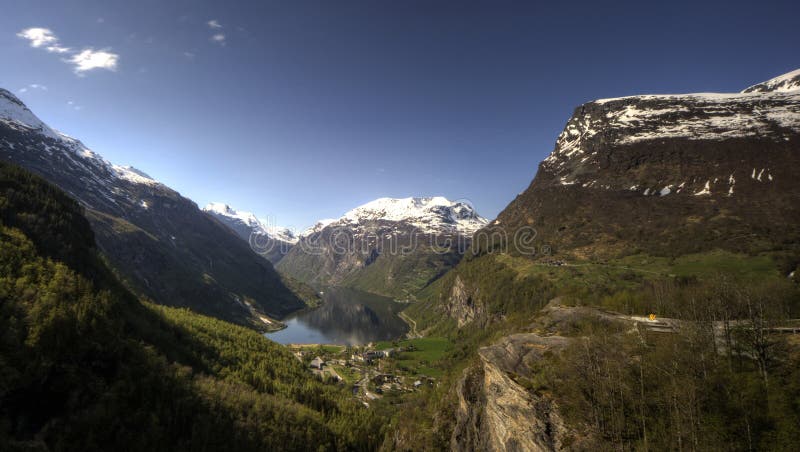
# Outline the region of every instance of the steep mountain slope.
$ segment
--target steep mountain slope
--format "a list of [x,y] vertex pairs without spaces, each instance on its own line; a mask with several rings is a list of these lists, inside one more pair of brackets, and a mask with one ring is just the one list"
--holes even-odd
[[358,450],[374,449],[380,429],[379,418],[352,400],[349,392],[315,380],[288,350],[270,341],[255,331],[185,310],[140,303],[115,277],[94,247],[94,236],[80,206],[62,191],[20,168],[0,161],[0,362],[0,451],[80,450],[85,451],[131,450],[154,451],[189,450],[306,450],[309,443],[323,449]]
[[112,264],[136,290],[161,304],[189,307],[199,312],[237,322],[264,325],[260,319],[264,314],[279,317],[304,306],[302,302],[284,286],[271,265],[260,258],[227,228],[198,209],[195,203],[136,169],[114,165],[87,148],[79,141],[53,130],[36,117],[23,103],[8,91],[0,90],[0,158],[20,165],[44,177],[64,190],[85,206],[100,249],[107,255]]
[[211,203],[204,207],[203,211],[213,216],[229,227],[243,239],[248,242],[253,250],[267,259],[273,264],[277,264],[291,249],[299,239],[289,228],[268,225],[268,221],[259,219],[251,212],[237,210],[224,203]]
[[[598,100],[578,107],[532,182],[491,224],[476,234],[473,248],[455,268],[426,289],[421,300],[404,311],[424,333],[448,335],[463,348],[454,358],[466,369],[454,378],[451,392],[429,403],[432,435],[418,425],[399,428],[391,446],[399,450],[428,437],[448,437],[453,450],[582,449],[675,449],[694,441],[694,448],[773,449],[795,441],[797,405],[770,405],[770,401],[795,398],[796,343],[779,335],[761,335],[764,325],[788,324],[800,309],[800,296],[795,275],[800,273],[800,71],[795,71],[733,94],[650,95]],[[779,353],[769,366],[751,350],[759,336]],[[732,390],[718,395],[712,388],[722,382]],[[680,328],[657,319],[671,316]],[[737,334],[740,348],[731,352]],[[746,439],[736,435],[747,429]]]
[[305,232],[298,243],[277,266],[281,271],[299,280],[316,285],[341,285],[401,298],[410,297],[457,263],[471,242],[471,235],[488,223],[466,202],[453,202],[441,197],[396,199],[381,198],[351,210],[337,220],[324,220]]
[[594,101],[578,107],[557,140],[555,151],[541,163],[534,182],[499,215],[492,228],[512,232],[526,225],[537,230],[537,243],[566,258],[609,258],[634,251],[673,256],[717,248],[749,253],[787,247],[794,248],[800,239],[800,186],[796,177],[800,154],[800,74],[796,71],[733,94],[646,95]]

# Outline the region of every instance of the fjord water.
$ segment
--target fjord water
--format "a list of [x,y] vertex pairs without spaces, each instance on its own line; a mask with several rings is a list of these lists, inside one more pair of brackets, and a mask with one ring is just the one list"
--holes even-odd
[[404,336],[408,329],[406,323],[397,316],[404,305],[389,298],[352,289],[338,288],[328,288],[323,293],[323,305],[316,309],[295,313],[283,320],[288,328],[265,335],[270,339],[283,344],[328,344],[359,345],[380,340],[390,340]]

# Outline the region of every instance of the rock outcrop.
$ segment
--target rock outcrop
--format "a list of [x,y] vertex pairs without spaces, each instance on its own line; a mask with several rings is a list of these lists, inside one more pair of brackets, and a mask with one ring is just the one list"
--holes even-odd
[[456,275],[450,291],[443,304],[444,312],[456,321],[459,328],[478,319],[483,318],[486,313],[484,303],[480,300],[479,293],[479,289],[474,289],[467,286],[460,275]]
[[458,400],[457,421],[451,440],[452,450],[531,451],[545,451],[562,450],[569,433],[558,411],[557,404],[547,396],[536,394],[528,390],[515,380],[529,378],[535,365],[545,353],[556,353],[568,344],[569,339],[558,336],[543,337],[532,333],[507,336],[494,345],[479,350],[481,365],[466,369],[457,389]]

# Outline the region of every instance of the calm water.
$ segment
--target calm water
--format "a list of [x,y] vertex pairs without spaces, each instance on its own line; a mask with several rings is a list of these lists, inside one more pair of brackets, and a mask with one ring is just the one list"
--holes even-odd
[[350,289],[338,288],[328,288],[323,295],[324,303],[320,308],[292,315],[284,320],[288,327],[278,332],[265,334],[269,339],[285,344],[312,344],[316,343],[358,345],[380,340],[389,340],[404,336],[408,329],[407,325],[397,315],[405,305],[396,302],[389,298]]

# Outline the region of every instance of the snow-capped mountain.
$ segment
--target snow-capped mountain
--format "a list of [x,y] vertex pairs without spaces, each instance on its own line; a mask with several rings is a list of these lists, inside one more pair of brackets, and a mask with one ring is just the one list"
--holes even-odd
[[0,88],[0,158],[19,165],[38,174],[67,192],[84,206],[100,249],[134,289],[159,303],[191,307],[199,312],[243,323],[251,323],[263,314],[280,317],[303,306],[302,302],[285,287],[271,265],[252,252],[248,246],[226,228],[201,211],[192,201],[133,167],[112,164],[77,140],[49,127],[27,108],[22,101],[8,91]]
[[304,237],[309,236],[317,232],[319,232],[329,225],[339,220],[337,219],[323,219],[318,221],[312,226],[308,228],[303,231],[298,235],[300,238]]
[[470,235],[486,225],[489,221],[478,215],[472,206],[465,202],[454,202],[440,196],[438,197],[380,198],[348,211],[340,219],[327,224],[351,224],[362,225],[374,221],[399,222],[416,227],[423,233],[433,234],[440,233],[454,233],[466,235]]
[[800,89],[800,69],[798,69],[763,82],[749,87],[742,91],[742,93],[775,92],[780,92],[795,91]]
[[[601,167],[606,156],[601,151],[611,146],[627,146],[646,145],[667,140],[699,142],[722,142],[735,139],[747,139],[787,142],[800,130],[800,69],[748,88],[742,92],[733,94],[707,93],[679,95],[647,95],[598,100],[581,106],[569,121],[557,141],[555,150],[544,162],[543,166],[558,178],[559,184],[607,189],[620,188],[617,182],[595,177],[595,170]],[[745,179],[752,171],[771,181],[769,167],[756,166],[725,174],[711,170],[702,178],[664,180],[664,185],[650,186],[644,181],[625,179],[626,188],[644,195],[685,193],[735,195],[735,181]]]
[[800,187],[796,171],[800,162],[800,69],[749,87],[739,93],[711,93],[664,95],[642,95],[592,101],[577,108],[559,137],[551,154],[542,162],[531,186],[507,207],[492,226],[512,231],[525,225],[537,229],[539,244],[550,250],[568,250],[584,257],[593,253],[608,254],[631,248],[669,254],[712,248],[751,251],[800,239]]
[[407,297],[454,265],[469,246],[473,234],[489,222],[479,215],[470,204],[460,201],[451,201],[443,197],[411,197],[407,198],[380,198],[350,210],[340,218],[323,220],[302,233],[299,242],[277,266],[281,271],[297,279],[314,284],[333,284],[349,286],[397,297]]
[[[13,141],[13,136],[9,134],[0,138],[5,153],[12,154],[14,150],[19,152],[35,146],[34,152],[26,157],[26,161],[40,169],[45,168],[53,164],[58,164],[64,167],[64,172],[80,171],[86,173],[78,182],[90,189],[85,193],[93,199],[79,199],[86,204],[93,205],[98,204],[113,209],[120,207],[114,200],[114,193],[121,190],[120,185],[137,185],[166,190],[171,190],[145,173],[130,166],[116,166],[89,149],[80,141],[49,127],[37,117],[15,96],[6,90],[0,89],[0,125],[15,136],[27,138],[20,141]],[[67,189],[74,196],[80,198],[75,191]],[[144,208],[145,200],[139,205]]]
[[243,239],[249,243],[254,251],[263,256],[275,264],[284,256],[300,238],[289,228],[271,225],[269,221],[257,218],[255,214],[250,212],[237,210],[226,204],[217,202],[211,202],[203,208],[205,212],[215,217],[232,229]]

